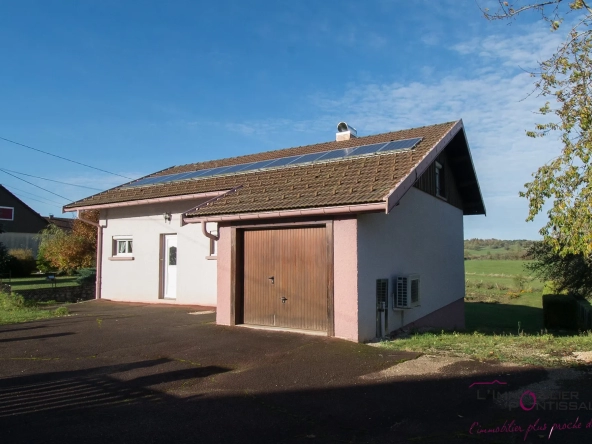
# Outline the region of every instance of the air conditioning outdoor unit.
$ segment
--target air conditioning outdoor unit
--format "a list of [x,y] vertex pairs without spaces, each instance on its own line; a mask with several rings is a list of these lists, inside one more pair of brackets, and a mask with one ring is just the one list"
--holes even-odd
[[396,294],[395,296],[396,308],[411,308],[419,305],[420,297],[419,274],[409,274],[411,275],[401,276],[396,278]]

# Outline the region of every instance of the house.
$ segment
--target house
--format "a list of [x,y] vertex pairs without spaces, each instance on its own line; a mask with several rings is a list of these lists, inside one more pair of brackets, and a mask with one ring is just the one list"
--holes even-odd
[[304,330],[355,341],[367,341],[403,326],[427,326],[462,329],[464,324],[463,216],[486,214],[462,122],[458,121],[363,137],[345,123],[339,125],[335,141],[237,157],[172,167],[65,206],[64,211],[100,209],[97,296],[111,300],[215,306],[217,324]]
[[48,223],[46,219],[36,212],[6,188],[0,184],[0,223],[4,232],[0,237],[0,241],[9,249],[31,249],[36,256],[39,242],[37,236],[40,231],[46,227]]
[[64,218],[56,217],[52,214],[43,218],[47,221],[48,225],[53,225],[65,232],[71,232],[73,229],[75,219],[69,218]]

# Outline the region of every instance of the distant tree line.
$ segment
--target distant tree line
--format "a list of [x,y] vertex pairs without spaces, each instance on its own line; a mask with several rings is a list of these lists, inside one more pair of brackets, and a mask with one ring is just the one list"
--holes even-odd
[[466,260],[485,260],[489,259],[500,260],[523,260],[528,258],[526,256],[528,251],[532,246],[535,241],[525,240],[511,240],[489,239],[474,239],[464,240],[464,255]]

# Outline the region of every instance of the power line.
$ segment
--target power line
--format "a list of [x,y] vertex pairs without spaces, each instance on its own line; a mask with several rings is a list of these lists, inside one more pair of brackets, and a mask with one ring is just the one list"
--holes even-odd
[[57,155],[35,148],[0,136],[0,139],[13,144],[23,147],[51,156],[73,163],[93,169],[110,174],[132,180],[134,179],[115,173],[95,167],[76,161]]
[[6,171],[2,170],[0,170],[1,171],[17,179],[25,182],[38,188],[51,194],[53,194],[64,199],[68,200],[69,202],[73,202],[73,200],[65,197],[41,187],[12,174]]
[[103,190],[91,187],[68,183],[55,180],[41,177],[11,170],[5,169],[0,168],[0,171],[9,172],[10,172],[26,176],[44,180],[62,184],[77,187],[94,190],[97,191],[103,191]]
[[16,190],[23,193],[28,194],[31,196],[43,199],[48,202],[60,205],[62,205],[62,203],[57,202],[49,200],[42,196],[39,196],[21,189],[15,187],[11,185],[6,186],[11,190]]
[[[38,199],[36,199],[29,197],[20,196],[19,193],[14,193],[15,195],[23,200],[31,200],[45,204],[47,204],[47,202],[42,201]],[[57,204],[60,205],[62,204]]]

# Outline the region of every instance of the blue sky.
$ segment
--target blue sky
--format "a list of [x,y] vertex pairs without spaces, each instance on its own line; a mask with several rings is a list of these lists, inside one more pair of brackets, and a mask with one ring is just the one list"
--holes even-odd
[[[524,135],[539,117],[533,113],[543,101],[530,93],[533,81],[527,71],[554,51],[562,36],[550,33],[547,25],[534,21],[486,22],[477,5],[488,6],[489,0],[395,1],[213,1],[22,1],[2,2],[0,17],[0,136],[133,178],[175,165],[333,140],[337,121],[345,120],[365,135],[463,118],[488,215],[465,217],[465,238],[536,239],[544,218],[526,224],[527,202],[517,195],[539,165],[551,159],[560,148],[558,139],[532,140]],[[124,179],[95,171],[0,141],[0,167],[100,189],[119,185]],[[67,201],[0,172],[0,182],[42,215],[59,214]],[[21,177],[73,201],[93,193],[89,190]]]

